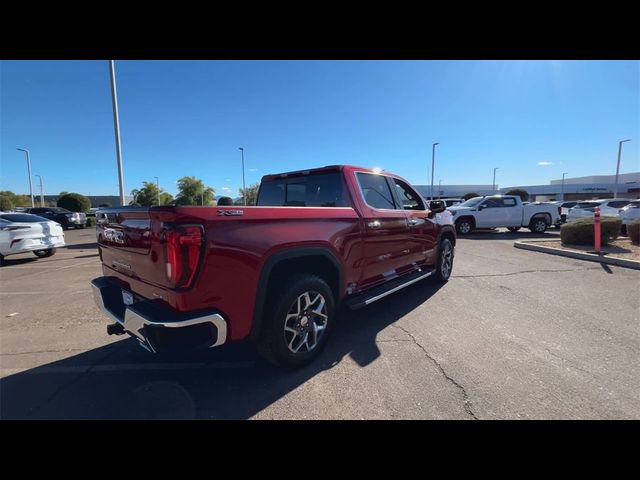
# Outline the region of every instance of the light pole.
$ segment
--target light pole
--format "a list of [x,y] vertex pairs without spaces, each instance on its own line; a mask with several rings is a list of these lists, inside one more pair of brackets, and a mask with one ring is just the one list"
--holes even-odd
[[621,155],[622,143],[626,142],[631,141],[631,139],[627,139],[619,142],[619,146],[617,164],[615,180],[614,193],[614,199],[617,198],[618,188],[618,182],[619,170]]
[[246,193],[245,179],[244,158],[244,149],[243,147],[239,147],[240,152],[241,150],[242,160],[242,165],[243,185],[243,194],[244,206],[248,205],[247,204]]
[[561,200],[564,201],[564,185],[565,175],[569,172],[564,172],[562,175],[562,179],[561,196]]
[[160,193],[159,184],[159,180],[157,176],[154,176],[155,180],[156,178],[157,192],[157,196],[158,206],[160,206]]
[[439,180],[439,186],[438,195],[439,199],[442,193],[441,190],[441,180]]
[[120,200],[121,206],[125,206],[125,196],[122,161],[119,120],[117,96],[114,60],[109,61],[113,111],[116,147],[118,171]]
[[495,167],[493,170],[493,190],[494,194],[496,190],[496,185],[495,180],[496,170],[500,168],[499,167]]
[[433,200],[433,193],[434,173],[435,151],[436,144],[437,145],[439,145],[439,142],[435,142],[432,146],[432,161],[431,182],[431,200]]
[[28,169],[29,183],[31,200],[32,208],[35,207],[33,194],[32,185],[31,165],[30,160],[30,154],[29,150],[20,148],[15,148],[20,151],[26,152],[27,161]]
[[45,206],[44,202],[43,191],[43,185],[42,178],[41,176],[36,174],[35,176],[39,177],[40,185],[40,195],[41,207],[43,207]]

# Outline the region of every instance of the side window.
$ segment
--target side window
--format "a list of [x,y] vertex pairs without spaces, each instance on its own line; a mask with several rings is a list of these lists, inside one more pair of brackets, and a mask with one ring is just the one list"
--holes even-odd
[[511,198],[504,198],[503,201],[505,207],[511,207],[516,206],[516,202],[515,199]]
[[380,175],[365,173],[357,173],[356,175],[363,196],[366,203],[370,206],[377,209],[395,209],[396,207],[391,191],[385,177]]
[[486,208],[496,208],[503,207],[504,205],[503,199],[499,198],[489,198],[484,202],[483,206]]
[[615,208],[621,208],[625,206],[630,202],[626,201],[614,201],[609,203],[609,206]]
[[389,179],[394,182],[398,196],[402,204],[403,209],[408,210],[425,210],[425,206],[423,201],[418,194],[405,183],[397,179]]

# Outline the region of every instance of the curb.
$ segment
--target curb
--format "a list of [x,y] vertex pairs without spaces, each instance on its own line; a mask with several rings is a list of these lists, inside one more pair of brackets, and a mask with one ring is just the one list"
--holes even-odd
[[540,245],[536,245],[533,243],[543,243],[556,240],[540,240],[536,241],[532,240],[527,242],[521,241],[514,241],[514,247],[517,248],[551,254],[589,261],[614,265],[633,269],[640,270],[640,261],[630,260],[604,256],[593,254],[574,251],[568,251],[563,249]]

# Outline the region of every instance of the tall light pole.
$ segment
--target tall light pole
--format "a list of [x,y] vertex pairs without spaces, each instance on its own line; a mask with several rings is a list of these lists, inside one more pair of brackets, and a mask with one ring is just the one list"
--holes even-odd
[[44,202],[43,191],[43,185],[42,178],[41,176],[36,174],[35,176],[39,177],[40,185],[40,195],[41,207],[43,207],[45,206]]
[[245,179],[244,158],[244,149],[243,147],[239,147],[240,152],[241,150],[242,158],[242,165],[243,185],[243,194],[244,206],[248,205],[247,204],[246,193]]
[[117,96],[114,61],[110,60],[109,62],[113,110],[115,134],[116,147],[118,171],[120,200],[121,206],[125,206],[125,196],[122,161],[119,120]]
[[565,201],[564,200],[564,185],[565,175],[569,172],[564,172],[562,175],[562,179],[561,196],[561,200]]
[[35,207],[35,206],[32,187],[32,176],[31,171],[30,154],[29,150],[20,148],[16,148],[17,150],[22,151],[26,153],[28,169],[29,184],[32,208]]
[[155,180],[156,178],[157,192],[157,196],[158,206],[160,206],[160,193],[159,184],[159,180],[157,176],[154,176]]
[[496,190],[496,185],[495,180],[496,170],[500,168],[499,167],[495,167],[493,170],[493,190],[494,194]]
[[441,195],[441,180],[439,180],[439,184],[438,197],[442,196]]
[[433,200],[433,193],[434,173],[435,151],[436,144],[437,145],[439,145],[439,142],[435,142],[432,146],[432,161],[431,182],[431,200]]
[[626,142],[631,141],[631,139],[627,139],[619,142],[619,146],[617,164],[615,180],[614,193],[614,199],[617,198],[618,190],[618,180],[620,163],[621,155],[622,143]]

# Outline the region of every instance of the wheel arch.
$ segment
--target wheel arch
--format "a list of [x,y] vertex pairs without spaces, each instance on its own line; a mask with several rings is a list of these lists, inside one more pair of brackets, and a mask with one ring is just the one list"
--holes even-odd
[[256,340],[259,336],[262,326],[262,319],[270,293],[274,291],[277,286],[282,284],[282,279],[289,275],[300,273],[306,273],[316,275],[326,281],[334,295],[336,310],[341,300],[341,294],[344,290],[344,281],[342,264],[334,254],[328,248],[318,247],[300,247],[277,252],[268,257],[261,269],[257,286],[256,298],[250,337]]

